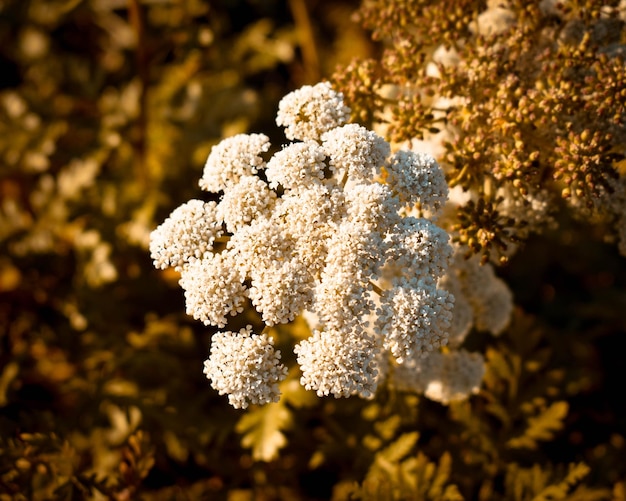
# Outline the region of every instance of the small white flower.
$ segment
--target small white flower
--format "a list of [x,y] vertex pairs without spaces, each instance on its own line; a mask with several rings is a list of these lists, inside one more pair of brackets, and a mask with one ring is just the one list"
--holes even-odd
[[254,307],[262,314],[262,318],[266,325],[272,325],[290,322],[312,303],[314,283],[309,271],[305,264],[296,259],[292,259],[281,263],[276,262],[268,267],[262,267],[253,269],[250,274],[251,278],[251,285],[248,291],[248,295]]
[[328,131],[322,137],[324,150],[330,158],[330,165],[332,170],[340,172],[339,179],[344,172],[350,180],[360,182],[364,180],[370,181],[378,174],[390,152],[390,144],[375,133],[357,124],[348,124]]
[[274,350],[273,339],[264,334],[256,335],[251,332],[251,325],[237,333],[231,332],[218,332],[212,336],[211,352],[210,357],[204,363],[204,373],[211,382],[212,387],[221,395],[228,394],[229,403],[234,407],[245,409],[250,404],[264,404],[278,401],[280,397],[279,384],[287,376],[287,369],[280,361],[280,351]]
[[174,210],[166,220],[150,234],[150,250],[153,261],[156,268],[164,269],[168,267],[174,267],[178,272],[192,258],[201,258],[212,249],[214,240],[222,235],[222,224],[217,212],[215,202],[204,202],[200,200],[191,200]]
[[233,233],[243,226],[248,225],[254,220],[259,217],[268,217],[272,207],[276,199],[276,193],[268,188],[268,184],[256,176],[245,175],[240,178],[238,183],[230,187],[225,192],[220,202],[217,206],[217,213],[220,219],[224,221],[227,230],[231,233]]
[[246,294],[246,289],[241,275],[236,268],[234,259],[231,253],[225,251],[219,254],[207,256],[201,259],[193,260],[181,271],[180,285],[185,292],[186,310],[187,314],[207,325],[213,325],[221,328],[225,326],[227,321],[227,316],[233,316],[242,312]]
[[456,257],[455,264],[463,291],[474,312],[474,323],[477,329],[490,332],[495,335],[499,335],[508,325],[513,311],[513,296],[508,286],[503,280],[496,276],[492,265],[488,263],[482,265],[479,260],[479,255],[465,260],[460,252]]
[[350,184],[346,186],[344,190],[347,215],[347,220],[360,225],[372,232],[376,232],[382,235],[387,229],[392,227],[401,220],[398,212],[399,208],[398,199],[394,196],[390,187],[382,184],[369,182],[369,183]]
[[275,154],[267,164],[266,173],[270,186],[274,189],[280,185],[286,189],[296,188],[300,186],[308,186],[312,183],[317,182],[324,178],[325,160],[326,156],[318,144],[314,141],[307,141],[300,143],[294,143],[287,146]]
[[407,216],[401,219],[398,223],[390,232],[387,238],[389,247],[387,253],[387,264],[389,269],[404,276],[437,279],[443,275],[450,265],[453,249],[449,242],[449,236],[447,232],[427,219]]
[[292,259],[295,247],[295,241],[285,230],[285,226],[273,218],[258,217],[248,225],[240,227],[232,236],[227,245],[235,260],[238,269],[242,276],[249,278],[254,270],[261,268],[269,268],[279,266],[284,262]]
[[400,364],[407,360],[419,358],[422,354],[433,351],[447,344],[454,298],[444,289],[438,289],[434,283],[424,280],[410,282],[405,280],[384,293],[382,297],[375,324],[384,337],[385,346]]
[[295,140],[312,140],[319,141],[323,133],[344,124],[349,120],[350,110],[344,103],[342,94],[333,90],[329,83],[325,82],[310,86],[306,85],[286,95],[279,103],[279,108],[276,120],[277,125],[286,127],[285,134],[288,139]]
[[428,398],[446,405],[453,401],[466,400],[470,395],[478,392],[485,372],[485,363],[481,354],[459,350],[447,353],[433,352],[428,354],[421,358],[402,365],[394,366],[393,377],[394,386],[399,389],[423,393]]
[[498,277],[493,277],[495,278],[489,290],[483,294],[471,296],[470,302],[474,308],[475,320],[475,325],[478,330],[486,331],[491,333],[496,336],[501,334],[509,324],[511,319],[513,308],[513,299],[512,294],[507,284]]
[[301,188],[284,193],[275,206],[271,220],[280,226],[294,244],[293,251],[299,262],[306,266],[312,278],[318,279],[324,266],[330,237],[334,230],[334,225],[339,216],[337,208],[342,202],[343,194],[336,190],[330,191],[324,184],[313,184],[306,188]]
[[325,266],[316,287],[313,308],[324,325],[333,329],[342,329],[347,331],[362,330],[363,326],[362,321],[366,314],[374,308],[370,295],[371,288],[370,279],[377,266],[377,256],[382,254],[378,247],[383,240],[375,234],[368,232],[366,227],[348,221],[338,226],[329,240]]
[[306,389],[315,391],[319,397],[332,395],[336,398],[347,397],[357,394],[364,398],[368,398],[375,393],[378,381],[377,356],[377,345],[373,340],[365,336],[348,334],[344,331],[327,330],[323,331],[314,330],[311,336],[293,348],[302,371],[301,383]]
[[411,151],[399,150],[391,156],[386,167],[388,171],[388,183],[398,194],[401,201],[410,207],[418,205],[436,215],[440,212],[447,199],[448,189],[443,171],[437,162],[431,155]]
[[223,140],[212,148],[205,165],[202,177],[199,182],[199,186],[204,190],[216,193],[236,184],[242,176],[253,175],[266,166],[260,154],[268,151],[270,146],[269,138],[263,134],[239,134]]

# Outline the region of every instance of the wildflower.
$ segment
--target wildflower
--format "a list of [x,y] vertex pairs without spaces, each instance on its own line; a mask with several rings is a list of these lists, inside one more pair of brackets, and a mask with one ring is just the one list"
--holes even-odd
[[277,152],[267,164],[266,175],[270,183],[270,187],[275,188],[280,185],[286,189],[295,188],[299,186],[305,186],[324,178],[325,156],[324,152],[315,141],[306,141],[301,143],[294,143],[284,147],[282,151]]
[[459,255],[455,261],[461,283],[462,291],[473,309],[475,326],[480,330],[487,331],[495,335],[499,334],[508,326],[513,310],[513,300],[511,291],[505,282],[496,276],[492,265],[488,263],[481,265],[477,255],[468,260]]
[[392,155],[386,167],[389,174],[388,183],[398,194],[401,201],[411,207],[419,204],[424,210],[429,210],[436,214],[441,210],[447,198],[448,189],[443,172],[434,158],[427,154],[401,150]]
[[447,344],[448,328],[450,327],[453,302],[453,298],[447,291],[437,288],[434,282],[423,280],[414,281],[402,280],[394,287],[383,293],[381,305],[377,311],[376,325],[385,338],[385,345],[400,364],[409,359],[417,358],[425,353],[433,351]]
[[414,360],[406,364],[394,367],[393,381],[398,389],[413,391],[424,393],[427,398],[445,404],[467,398],[469,395],[477,393],[485,371],[485,363],[481,354],[464,350],[457,350],[446,353],[432,352],[418,360]]
[[276,121],[277,125],[286,127],[285,136],[292,140],[319,140],[323,133],[342,125],[349,120],[350,109],[343,103],[343,95],[333,90],[328,81],[314,86],[306,85],[284,97],[280,102]]
[[328,131],[322,137],[324,150],[329,157],[329,164],[331,169],[339,172],[339,179],[345,174],[350,180],[369,180],[379,173],[381,167],[390,153],[390,146],[384,139],[373,132],[357,124],[348,124]]
[[193,259],[182,269],[179,283],[185,292],[186,310],[187,314],[207,325],[213,325],[221,328],[226,325],[228,315],[233,316],[243,311],[246,289],[241,275],[236,268],[233,255],[229,252],[223,252],[219,254],[211,254],[200,259]]
[[398,214],[400,207],[397,197],[395,197],[389,186],[377,183],[359,183],[346,186],[344,190],[347,215],[347,219],[357,224],[364,225],[364,229],[369,232],[375,232],[382,228],[393,228],[395,224],[400,222],[400,218]]
[[302,371],[301,384],[308,390],[315,390],[318,396],[327,396],[331,394],[337,398],[342,397],[347,397],[357,394],[364,398],[371,397],[376,390],[378,373],[376,345],[372,339],[338,330],[328,329],[323,331],[315,330],[309,338],[299,343],[294,349],[297,359]]
[[[441,168],[431,157],[411,152],[398,152],[390,157],[390,145],[378,135],[356,124],[343,125],[349,118],[342,96],[325,83],[297,90],[280,101],[277,123],[287,126],[286,137],[301,140],[285,146],[268,159],[262,158],[271,145],[263,134],[243,134],[224,140],[211,150],[200,183],[202,188],[222,195],[219,203],[189,202],[152,234],[155,265],[174,264],[180,272],[187,313],[208,325],[225,328],[229,317],[241,313],[249,300],[266,326],[289,322],[307,310],[318,319],[310,338],[300,341],[294,348],[302,373],[301,383],[321,396],[347,397],[353,395],[371,397],[388,369],[387,351],[400,363],[415,360],[447,344],[454,296],[436,284],[446,272],[452,253],[447,233],[426,218],[407,216],[406,209],[418,204],[422,209],[438,211],[448,195]],[[268,336],[251,334],[249,329],[236,334],[228,331],[215,333],[205,371],[213,386],[237,408],[278,399],[277,383],[284,375]],[[387,182],[381,182],[383,165],[388,173]],[[225,245],[212,249],[218,236]]]
[[262,134],[239,134],[229,138],[225,139],[212,148],[204,168],[203,174],[198,185],[204,190],[212,192],[224,191],[227,187],[236,185],[242,176],[255,174],[265,166],[261,153],[267,152],[270,146],[269,138]]
[[280,395],[278,384],[286,377],[287,369],[280,361],[280,351],[274,350],[272,339],[265,334],[253,334],[250,325],[236,333],[232,332],[218,332],[212,336],[211,354],[204,364],[204,372],[211,381],[212,387],[222,395],[227,394],[230,404],[236,408],[247,408],[249,404],[264,404],[278,401]]
[[246,175],[241,177],[238,183],[226,190],[220,202],[217,206],[217,212],[219,219],[223,220],[229,232],[234,233],[238,229],[248,225],[257,218],[263,216],[268,216],[272,206],[276,199],[276,195],[274,191],[270,190],[266,182],[255,176]]
[[389,267],[395,270],[402,270],[406,276],[429,277],[436,279],[442,276],[449,266],[452,255],[452,249],[449,243],[449,236],[447,232],[430,221],[424,218],[403,217],[387,236],[389,244]]
[[[269,326],[280,323],[286,323],[292,320],[312,303],[313,295],[312,285],[313,281],[308,269],[304,263],[296,259],[292,259],[281,262],[276,261],[267,267],[253,269],[250,273],[252,284],[248,291],[248,295],[253,305],[262,315],[263,322]],[[271,295],[268,291],[272,291]]]
[[336,231],[329,239],[325,266],[316,285],[313,307],[323,325],[332,329],[342,329],[347,331],[362,330],[361,320],[373,307],[369,294],[372,269],[376,244],[369,234],[360,226],[347,222],[336,227]]
[[215,239],[222,235],[221,222],[217,213],[215,202],[204,202],[200,200],[191,200],[174,210],[166,220],[156,229],[152,232],[150,242],[150,251],[155,267],[162,269],[173,267],[179,271],[192,258],[201,258],[211,250]]

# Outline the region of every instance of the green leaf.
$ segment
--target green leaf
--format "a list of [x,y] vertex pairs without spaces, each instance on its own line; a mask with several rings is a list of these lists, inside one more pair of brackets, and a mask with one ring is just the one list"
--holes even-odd
[[574,487],[589,473],[590,469],[586,464],[582,463],[570,464],[567,476],[562,481],[557,484],[549,486],[542,490],[532,501],[545,501],[561,499],[565,499]]
[[537,441],[546,441],[550,440],[554,437],[554,433],[562,429],[563,425],[563,421],[568,412],[568,403],[564,401],[555,402],[537,416],[528,418],[528,426],[523,435],[511,439],[507,442],[507,446],[511,448],[520,448],[537,449]]
[[254,460],[269,462],[277,458],[279,450],[287,444],[287,439],[281,430],[288,428],[292,422],[291,412],[280,402],[268,404],[249,411],[240,419],[236,426],[236,431],[243,435],[241,441],[242,447],[252,448],[252,456]]
[[430,499],[441,499],[444,487],[450,476],[452,464],[452,459],[449,452],[444,452],[440,458],[438,466],[428,493]]
[[570,501],[597,501],[611,499],[610,490],[603,488],[589,488],[580,484],[581,480],[589,473],[590,469],[585,463],[569,464],[566,472],[561,468],[543,464],[535,464],[529,468],[521,468],[518,464],[512,463],[507,466],[505,482],[505,499],[513,501],[547,501],[563,499]]
[[387,441],[392,439],[396,433],[401,423],[401,417],[398,415],[391,415],[388,419],[374,423],[374,428],[379,436],[384,440]]
[[437,501],[464,501],[456,485],[450,483],[450,477],[452,469],[452,458],[448,452],[443,453],[438,463],[433,462],[422,452],[402,460],[413,448],[418,438],[417,433],[408,433],[403,435],[389,447],[377,455],[376,460],[363,482],[360,493],[365,500],[376,500],[385,499],[396,500]]
[[392,463],[397,463],[407,456],[416,444],[419,438],[419,432],[410,432],[402,435],[394,442],[377,454],[377,459],[382,459],[387,462]]

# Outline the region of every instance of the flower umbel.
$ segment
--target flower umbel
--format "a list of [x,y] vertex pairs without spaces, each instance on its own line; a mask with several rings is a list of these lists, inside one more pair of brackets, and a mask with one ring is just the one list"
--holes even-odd
[[[356,124],[348,124],[349,110],[343,103],[343,96],[325,82],[290,93],[280,102],[277,123],[286,126],[286,137],[296,140],[269,156],[269,140],[262,134],[239,135],[222,141],[210,152],[200,184],[203,189],[222,194],[218,204],[192,201],[178,209],[152,233],[152,251],[156,267],[174,266],[181,274],[180,284],[185,291],[187,313],[209,325],[225,328],[229,317],[242,312],[247,302],[256,309],[266,327],[289,322],[306,312],[318,319],[314,332],[293,348],[302,371],[301,384],[321,396],[347,397],[354,395],[371,398],[387,370],[387,351],[399,365],[409,360],[412,367],[447,344],[454,302],[451,292],[437,284],[446,273],[453,253],[447,233],[426,218],[409,215],[414,208],[435,215],[447,200],[448,189],[438,163],[428,154],[398,151],[391,156],[389,144],[378,134]],[[205,373],[220,394],[227,394],[231,405],[238,408],[277,401],[286,370],[266,330],[256,335],[248,328],[237,333],[220,331],[213,335],[210,358],[205,362]],[[221,246],[212,248],[217,237]]]
[[279,397],[278,383],[286,377],[287,368],[280,363],[280,351],[274,351],[273,340],[265,334],[258,335],[251,332],[251,325],[237,333],[229,332],[219,332],[213,335],[210,358],[204,362],[204,373],[212,382],[212,386],[221,394],[228,394],[229,402],[235,408],[246,408],[250,404],[263,404],[277,401]]

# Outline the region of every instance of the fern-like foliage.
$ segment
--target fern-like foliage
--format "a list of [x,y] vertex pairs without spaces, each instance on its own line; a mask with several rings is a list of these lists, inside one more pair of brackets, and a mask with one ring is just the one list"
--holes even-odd
[[457,487],[450,480],[452,461],[450,453],[444,453],[437,463],[431,461],[427,456],[420,452],[411,454],[415,447],[419,437],[417,432],[409,432],[401,435],[394,441],[375,455],[374,461],[361,486],[354,493],[356,498],[364,501],[385,500],[392,501],[409,499],[419,501],[460,501],[464,499]]
[[264,406],[258,407],[243,415],[235,428],[242,436],[241,442],[242,446],[252,449],[252,458],[260,461],[270,461],[278,457],[279,450],[288,443],[283,431],[292,424],[292,414],[281,401]]
[[591,489],[581,485],[581,481],[587,476],[590,470],[585,463],[573,463],[568,465],[565,472],[546,469],[536,464],[529,468],[523,468],[513,462],[507,469],[505,480],[506,497],[512,501],[522,501],[526,500],[541,501],[561,500],[563,499],[579,501],[597,501],[610,499],[610,492],[606,489]]
[[537,414],[528,418],[528,425],[522,435],[510,439],[506,444],[512,448],[523,448],[534,449],[538,448],[540,441],[548,441],[554,438],[555,433],[563,428],[563,421],[567,415],[568,405],[566,401],[558,401],[551,404]]

